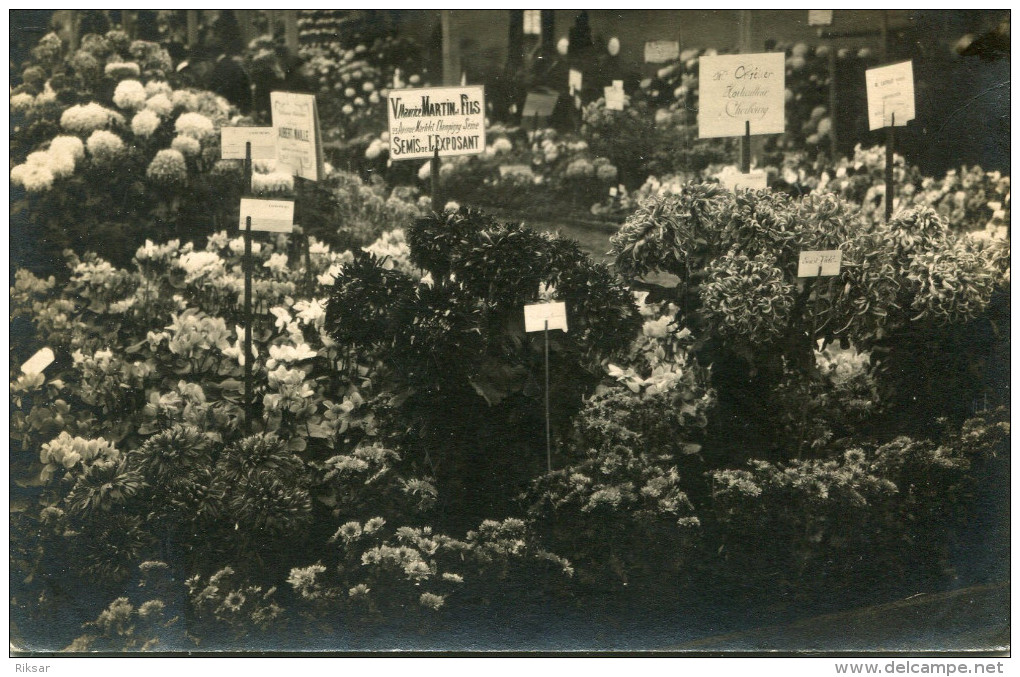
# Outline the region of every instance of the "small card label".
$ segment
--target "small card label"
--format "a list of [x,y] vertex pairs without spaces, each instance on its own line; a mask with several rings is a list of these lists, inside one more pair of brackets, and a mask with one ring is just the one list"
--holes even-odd
[[625,96],[623,88],[623,84],[621,80],[614,80],[612,86],[608,87],[604,87],[604,93],[607,110],[623,110],[625,106]]
[[528,92],[523,108],[522,119],[529,120],[535,117],[546,118],[552,114],[559,96],[558,94],[554,93]]
[[277,154],[276,135],[272,127],[221,127],[221,147],[223,159],[246,159],[246,142],[251,142],[251,160],[276,160]]
[[289,233],[293,231],[294,201],[257,199],[253,198],[241,198],[239,227],[243,232],[246,228],[246,219],[251,216],[251,230],[258,231],[285,233]]
[[834,276],[839,274],[841,268],[842,250],[823,250],[821,251],[800,251],[797,276],[803,278],[807,277]]
[[644,55],[644,59],[645,63],[662,63],[672,61],[678,59],[680,54],[679,41],[658,40],[645,42]]
[[747,173],[743,173],[731,168],[731,171],[725,171],[717,175],[722,185],[728,190],[735,192],[739,190],[759,190],[767,188],[767,172],[763,169],[759,169],[753,170]]
[[542,331],[546,329],[561,329],[565,332],[568,332],[565,302],[553,302],[549,303],[524,305],[525,327],[526,332]]
[[570,95],[574,95],[576,92],[580,92],[582,88],[583,74],[581,71],[574,69],[570,69],[568,75],[568,87]]
[[45,347],[38,351],[24,363],[21,367],[22,372],[26,374],[40,374],[54,361],[55,356],[51,348]]
[[915,117],[915,105],[914,82],[911,60],[887,66],[866,70],[866,84],[868,96],[868,109],[869,131],[891,126],[895,119],[895,126],[903,126]]

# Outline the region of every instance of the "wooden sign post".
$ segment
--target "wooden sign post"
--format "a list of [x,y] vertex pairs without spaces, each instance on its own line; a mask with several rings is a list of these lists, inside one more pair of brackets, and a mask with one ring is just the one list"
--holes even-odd
[[[251,216],[247,215],[245,219],[244,242],[244,257],[242,265],[244,276],[244,324],[245,328],[243,349],[244,359],[244,407],[245,435],[251,435],[252,431],[253,408],[252,393],[252,367],[253,363],[252,348],[252,311],[251,307],[252,295],[251,226]],[[246,195],[251,195],[252,189],[252,141],[246,141],[245,146],[244,174],[245,178],[244,190]]]
[[390,156],[392,161],[429,158],[432,189],[432,209],[438,213],[443,207],[439,194],[440,157],[481,154],[485,149],[485,109],[484,86],[464,86],[408,89],[392,89],[388,94],[387,103]]
[[742,137],[740,165],[743,173],[750,172],[750,135],[781,134],[785,131],[785,57],[783,53],[760,53],[717,56],[702,56],[699,60],[699,138]]
[[869,130],[875,130],[883,127],[887,128],[885,177],[886,191],[885,198],[886,202],[885,215],[887,223],[892,217],[895,190],[893,169],[894,159],[894,130],[897,125],[904,126],[915,117],[914,81],[911,61],[899,63],[872,69],[866,70],[866,81],[868,101]]
[[543,330],[544,338],[545,392],[544,404],[545,408],[547,459],[547,470],[551,473],[551,427],[550,404],[549,351],[549,342],[548,333],[550,329],[562,329],[565,333],[568,329],[565,306],[565,302],[554,302],[550,303],[524,305],[525,327],[526,333]]

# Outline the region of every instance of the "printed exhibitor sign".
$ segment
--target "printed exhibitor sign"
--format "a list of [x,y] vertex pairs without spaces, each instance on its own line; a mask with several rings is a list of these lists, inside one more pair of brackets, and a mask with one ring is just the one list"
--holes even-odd
[[751,135],[780,134],[785,131],[785,55],[781,52],[716,56],[702,56],[699,60],[699,138],[743,136],[748,121]]
[[464,86],[391,90],[388,95],[387,107],[390,141],[390,159],[395,160],[430,158],[438,149],[440,157],[480,154],[485,150],[485,103],[483,86]]
[[915,117],[915,102],[914,81],[911,60],[891,65],[865,70],[867,92],[869,131],[891,126],[895,120],[895,126],[904,126]]
[[277,137],[277,160],[279,164],[289,166],[295,176],[310,180],[317,181],[324,175],[321,142],[315,95],[284,92],[271,92],[272,123]]

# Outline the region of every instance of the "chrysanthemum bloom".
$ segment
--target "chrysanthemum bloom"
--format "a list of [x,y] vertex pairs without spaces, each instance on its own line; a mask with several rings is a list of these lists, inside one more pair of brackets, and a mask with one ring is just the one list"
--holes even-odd
[[617,168],[611,164],[603,164],[597,167],[596,173],[598,180],[605,182],[612,182],[616,180],[618,173]]
[[162,117],[167,117],[173,112],[174,104],[166,93],[158,93],[151,96],[145,103],[145,109],[150,110]]
[[287,172],[271,172],[273,173],[259,174],[257,173],[252,175],[252,190],[257,193],[272,192],[288,192],[294,190],[294,180],[293,175]]
[[124,149],[124,144],[120,137],[111,132],[103,130],[97,130],[91,134],[86,143],[86,146],[95,160],[101,162],[111,161],[117,158]]
[[74,160],[79,160],[83,159],[85,154],[83,142],[77,137],[64,135],[61,135],[54,138],[50,144],[50,151],[54,153],[65,153],[71,155]]
[[144,86],[137,80],[128,79],[120,82],[116,88],[113,97],[114,104],[123,109],[130,109],[134,110],[142,107],[146,101],[146,97]]
[[94,102],[93,102],[88,104],[72,106],[63,112],[60,123],[64,129],[77,133],[86,133],[106,128],[113,124],[121,124],[125,121],[121,115]]
[[45,151],[39,151],[29,154],[26,160],[26,164],[40,166],[49,170],[55,178],[65,177],[73,174],[75,167],[75,162],[73,157],[69,153],[50,150]]
[[151,162],[146,172],[147,176],[154,181],[166,185],[177,185],[185,183],[187,179],[187,168],[184,156],[180,151],[173,149],[163,149],[158,152]]
[[175,124],[175,130],[180,134],[192,137],[199,140],[205,137],[215,135],[215,129],[211,120],[207,117],[199,113],[188,112],[179,116]]
[[354,111],[354,107],[350,104],[346,104],[341,108],[342,112],[346,115],[351,115]]
[[32,108],[35,102],[35,97],[27,93],[19,93],[11,96],[10,101],[10,109],[12,113],[24,112]]
[[116,80],[128,78],[137,78],[141,72],[138,64],[134,62],[113,62],[106,65],[104,71],[106,75]]
[[199,141],[189,136],[179,135],[172,140],[171,148],[180,152],[185,156],[192,157],[198,155],[202,149]]
[[161,123],[160,117],[153,111],[146,109],[137,113],[132,120],[131,125],[133,133],[137,136],[144,138],[148,138],[154,133]]
[[57,97],[56,93],[48,81],[42,92],[36,96],[35,103],[36,106],[44,106],[55,102]]
[[150,98],[159,94],[162,94],[168,97],[172,94],[173,90],[171,86],[168,82],[160,80],[151,80],[145,84],[146,95]]
[[424,181],[428,180],[431,175],[431,162],[427,160],[420,168],[417,175],[420,181]]
[[170,98],[175,108],[180,108],[186,110],[192,110],[195,105],[195,95],[191,92],[184,90],[174,90],[170,96]]
[[36,164],[26,164],[15,166],[11,171],[10,175],[12,183],[23,187],[29,192],[41,192],[51,189],[54,179],[52,172],[47,167]]

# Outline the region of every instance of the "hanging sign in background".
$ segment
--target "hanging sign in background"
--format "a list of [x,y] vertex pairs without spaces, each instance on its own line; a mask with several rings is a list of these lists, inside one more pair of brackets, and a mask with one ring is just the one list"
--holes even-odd
[[525,101],[522,114],[522,122],[526,124],[528,120],[532,120],[536,116],[541,119],[546,119],[551,116],[559,96],[557,93],[528,92]]
[[575,92],[580,92],[582,88],[583,74],[582,72],[575,69],[570,69],[568,73],[568,86],[569,92],[572,96]]
[[869,131],[891,126],[895,114],[895,126],[903,126],[915,117],[914,81],[911,60],[887,66],[866,70],[866,84],[868,95],[868,109]]
[[679,41],[658,40],[660,41],[649,41],[645,43],[644,54],[644,59],[645,63],[663,63],[673,61],[678,59],[680,54]]
[[833,10],[808,10],[808,26],[828,26],[833,24]]
[[277,160],[280,164],[289,166],[295,176],[316,181],[324,176],[321,143],[315,95],[285,92],[270,92],[271,100],[273,127],[277,134]]
[[391,90],[388,95],[387,108],[390,139],[390,156],[392,160],[402,160],[432,157],[437,148],[441,157],[481,154],[485,149],[485,110],[484,87],[479,86]]
[[[804,251],[800,252],[797,277],[803,277],[834,276],[839,274],[841,266],[842,250],[823,250],[821,251]],[[822,270],[819,275],[819,266]]]
[[567,318],[564,302],[553,302],[549,303],[524,305],[525,327],[526,332],[560,329],[567,333]]
[[246,159],[246,143],[251,141],[251,160],[275,160],[277,156],[277,134],[273,127],[221,127],[221,150],[223,159]]
[[622,80],[614,80],[612,86],[608,87],[604,87],[604,93],[607,110],[617,110],[622,111],[625,106],[625,94]]
[[251,231],[261,231],[283,233],[288,233],[293,231],[294,201],[260,199],[252,198],[242,198],[240,205],[239,227],[243,232],[246,228],[246,218],[251,216]]
[[785,130],[785,55],[781,52],[716,56],[702,56],[699,60],[699,138],[743,136],[745,132],[745,122],[750,121],[750,134],[782,134]]

